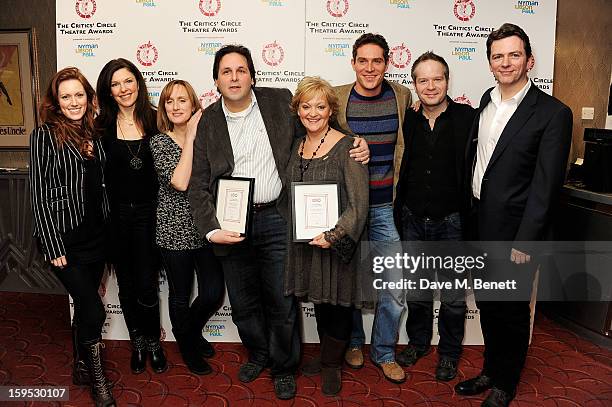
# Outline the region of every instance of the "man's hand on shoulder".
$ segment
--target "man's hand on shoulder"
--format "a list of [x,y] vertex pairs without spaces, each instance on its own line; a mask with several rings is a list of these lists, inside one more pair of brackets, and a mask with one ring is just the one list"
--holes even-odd
[[364,138],[358,136],[354,138],[353,147],[349,152],[350,153],[350,157],[354,159],[361,164],[365,165],[369,162],[370,158],[370,151],[367,143]]
[[239,234],[239,233],[220,229],[211,235],[209,239],[211,243],[228,245],[242,242],[245,238]]

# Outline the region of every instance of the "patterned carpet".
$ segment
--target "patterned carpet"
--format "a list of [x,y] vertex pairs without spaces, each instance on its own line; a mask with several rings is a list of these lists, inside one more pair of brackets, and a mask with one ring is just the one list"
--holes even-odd
[[[462,397],[455,395],[453,387],[457,382],[478,373],[482,362],[481,347],[466,347],[457,378],[448,384],[436,381],[433,374],[437,358],[434,351],[408,371],[408,381],[401,385],[389,383],[369,361],[362,370],[343,370],[343,389],[339,397],[328,398],[321,395],[319,377],[310,378],[297,376],[298,394],[294,401],[279,401],[275,399],[270,378],[267,372],[248,386],[237,381],[237,369],[247,356],[240,344],[215,344],[217,354],[210,362],[215,372],[208,376],[197,376],[190,373],[182,362],[175,343],[165,343],[171,368],[165,373],[159,375],[148,372],[134,376],[129,370],[130,347],[127,341],[106,341],[107,372],[115,384],[114,394],[120,406],[255,406],[428,406],[479,406],[482,399],[478,397]],[[28,385],[69,386],[70,400],[61,406],[92,406],[88,388],[71,385],[71,349],[67,300],[65,296],[0,292],[0,385]],[[513,406],[551,406],[612,407],[612,352],[587,342],[538,314],[527,364]],[[27,406],[58,405],[61,403],[0,402],[0,406]],[[318,345],[304,345],[304,360],[312,357],[318,352]]]

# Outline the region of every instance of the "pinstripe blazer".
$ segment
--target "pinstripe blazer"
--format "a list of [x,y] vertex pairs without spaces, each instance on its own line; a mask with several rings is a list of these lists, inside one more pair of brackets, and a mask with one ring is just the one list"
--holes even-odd
[[[34,235],[40,238],[44,255],[49,261],[67,254],[60,234],[76,228],[82,221],[84,216],[84,195],[83,191],[84,171],[84,159],[76,148],[70,143],[64,144],[63,148],[59,148],[52,130],[45,123],[30,134],[30,167],[29,171],[31,202],[34,219]],[[94,153],[104,167],[106,158],[100,139],[94,141]],[[102,204],[103,215],[106,220],[109,216],[109,204],[105,189],[105,181],[103,177],[102,183],[104,200]]]

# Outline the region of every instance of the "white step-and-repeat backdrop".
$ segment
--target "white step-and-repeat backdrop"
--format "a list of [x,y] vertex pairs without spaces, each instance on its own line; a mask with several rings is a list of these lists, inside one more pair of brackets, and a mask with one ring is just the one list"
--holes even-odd
[[[254,59],[258,85],[294,89],[303,75],[319,75],[336,85],[355,81],[350,63],[353,43],[362,33],[373,32],[384,35],[392,49],[387,79],[407,86],[414,92],[410,71],[414,59],[427,50],[432,50],[447,59],[451,76],[449,94],[456,101],[477,106],[484,90],[495,84],[486,57],[486,38],[489,32],[506,22],[518,23],[530,36],[536,61],[535,69],[529,73],[536,85],[548,93],[552,94],[557,0],[525,1],[521,0],[174,0],[57,0],[56,17],[57,51],[58,68],[73,66],[80,68],[95,87],[99,71],[108,60],[121,57],[131,60],[138,66],[146,80],[151,101],[156,105],[163,86],[172,79],[187,79],[197,91],[204,107],[218,99],[212,76],[213,55],[223,44],[238,43],[250,48]],[[108,316],[104,331],[105,338],[128,339],[118,300],[115,279],[106,278],[102,288]],[[240,341],[231,319],[231,307],[227,301],[206,326],[205,334],[212,341]],[[478,313],[470,297],[465,344],[482,344]],[[310,304],[303,304],[304,342],[317,342],[313,309]],[[159,281],[165,339],[173,340],[167,309],[167,284],[163,278]],[[364,314],[365,327],[368,338],[373,314]],[[400,329],[400,343],[407,343],[405,331]]]

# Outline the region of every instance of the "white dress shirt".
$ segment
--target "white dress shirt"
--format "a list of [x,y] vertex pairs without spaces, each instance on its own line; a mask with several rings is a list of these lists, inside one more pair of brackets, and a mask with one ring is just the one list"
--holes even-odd
[[253,203],[266,203],[276,200],[279,196],[282,189],[282,183],[276,165],[273,153],[261,113],[254,93],[251,90],[251,103],[246,109],[240,112],[229,112],[223,101],[222,106],[226,120],[234,158],[234,169],[231,176],[238,177],[246,177],[255,178]]
[[[266,203],[276,200],[279,196],[282,189],[282,185],[267,132],[254,92],[251,89],[251,103],[245,110],[238,112],[232,112],[227,109],[222,98],[222,108],[225,115],[233,153],[234,161],[233,177],[255,178],[253,197],[253,203]],[[210,237],[220,229],[215,229],[207,233],[206,238],[210,243]]]
[[511,98],[501,101],[501,92],[498,84],[490,93],[491,100],[481,113],[479,119],[479,126],[477,152],[472,184],[473,197],[480,199],[482,180],[499,138],[510,119],[524,98],[531,85],[531,81],[528,80],[525,86]]

